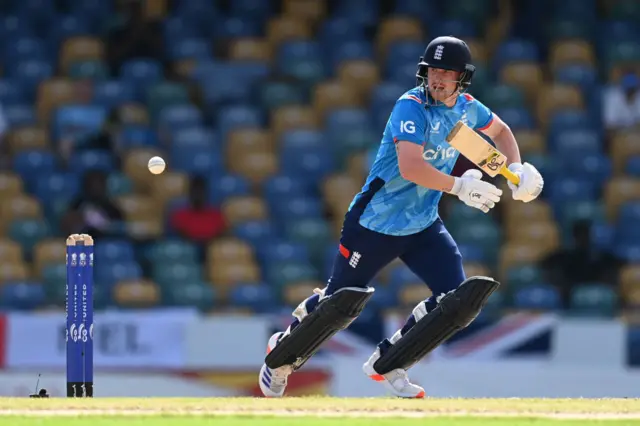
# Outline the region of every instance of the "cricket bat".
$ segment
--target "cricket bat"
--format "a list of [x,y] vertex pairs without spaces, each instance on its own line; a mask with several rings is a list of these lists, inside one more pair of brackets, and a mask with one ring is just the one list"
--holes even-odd
[[503,175],[506,179],[516,185],[520,182],[519,177],[507,168],[507,157],[485,140],[472,129],[461,121],[458,121],[446,138],[447,142],[465,157],[475,164],[482,170],[490,176],[494,177],[499,174]]

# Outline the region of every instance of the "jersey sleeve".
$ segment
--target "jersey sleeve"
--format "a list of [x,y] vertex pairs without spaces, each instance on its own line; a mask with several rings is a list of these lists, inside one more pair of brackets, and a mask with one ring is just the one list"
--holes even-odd
[[490,126],[493,121],[494,117],[493,112],[486,106],[481,102],[476,99],[474,99],[475,106],[476,110],[476,120],[475,124],[474,129],[481,131],[486,129]]
[[391,115],[390,122],[391,132],[394,142],[407,141],[422,145],[425,141],[425,131],[426,121],[422,103],[419,99],[415,100],[409,97],[407,97],[397,101]]

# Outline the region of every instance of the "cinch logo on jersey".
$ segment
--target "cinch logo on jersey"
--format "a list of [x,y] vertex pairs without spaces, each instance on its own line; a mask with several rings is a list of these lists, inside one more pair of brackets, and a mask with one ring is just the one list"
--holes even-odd
[[442,146],[438,145],[435,150],[433,149],[428,149],[423,152],[423,158],[427,161],[432,161],[441,159],[445,159],[452,158],[456,155],[456,151],[454,147],[443,148]]

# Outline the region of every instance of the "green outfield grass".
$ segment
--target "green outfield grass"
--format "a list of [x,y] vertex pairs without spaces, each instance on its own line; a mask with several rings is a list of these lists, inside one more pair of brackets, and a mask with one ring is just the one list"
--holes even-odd
[[478,426],[482,425],[517,426],[560,425],[564,426],[593,425],[640,425],[640,399],[603,399],[599,400],[577,399],[443,399],[407,400],[383,398],[354,399],[348,398],[308,397],[302,398],[265,399],[261,398],[211,398],[207,399],[151,398],[114,399],[106,398],[84,399],[20,399],[12,398],[0,399],[0,423],[15,426],[104,426],[108,425],[129,426],[202,426],[206,425],[253,426],[337,426],[345,422],[350,426],[398,426],[398,420],[416,422],[433,426]]

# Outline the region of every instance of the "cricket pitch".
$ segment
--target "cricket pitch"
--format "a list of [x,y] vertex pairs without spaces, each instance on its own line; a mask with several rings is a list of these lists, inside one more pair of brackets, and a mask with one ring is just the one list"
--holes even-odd
[[336,426],[346,421],[351,426],[397,426],[400,419],[419,419],[433,426],[470,426],[491,425],[528,426],[555,425],[640,425],[640,399],[439,399],[407,400],[384,398],[357,398],[302,397],[276,399],[254,398],[152,398],[36,399],[0,398],[0,423],[15,426],[76,426],[90,422],[92,426],[177,426],[181,425],[278,426],[298,425],[311,426]]

